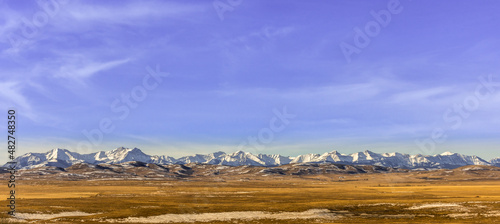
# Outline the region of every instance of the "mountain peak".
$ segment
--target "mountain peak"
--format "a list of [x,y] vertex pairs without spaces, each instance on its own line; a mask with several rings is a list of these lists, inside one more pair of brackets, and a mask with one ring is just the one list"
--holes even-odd
[[142,150],[141,150],[138,148],[135,147],[129,151],[132,152],[143,153]]
[[247,153],[241,150],[239,150],[231,154],[234,155],[236,155],[245,154]]
[[72,160],[76,159],[71,156],[71,152],[68,150],[66,149],[56,148],[54,149],[53,149],[48,152],[47,153],[46,159],[51,161],[64,160]]
[[453,155],[458,153],[449,152],[451,151],[447,151],[440,154],[440,155],[444,156],[448,156]]
[[330,154],[339,155],[341,155],[341,153],[340,153],[336,150],[334,150],[330,152]]
[[121,146],[123,147],[119,147],[115,149],[111,150],[111,152],[115,152],[122,151],[130,150],[131,149]]
[[54,153],[58,153],[71,152],[69,150],[60,148],[55,148],[49,151],[50,152]]
[[227,153],[223,152],[224,151],[218,151],[210,154],[215,155],[213,156],[218,157]]
[[208,154],[199,154],[192,156],[187,156],[176,159],[171,157],[163,156],[151,156],[144,153],[138,148],[130,148],[120,147],[109,151],[102,151],[89,154],[81,154],[64,149],[57,148],[44,153],[28,153],[16,158],[20,168],[31,168],[43,166],[56,166],[64,168],[77,163],[97,164],[102,163],[114,164],[134,161],[138,161],[143,163],[168,164],[183,164],[194,163],[218,165],[240,166],[244,165],[261,166],[274,166],[299,163],[336,163],[348,165],[365,164],[373,164],[387,167],[411,169],[422,168],[427,169],[454,168],[467,165],[496,165],[500,166],[500,159],[492,160],[488,162],[476,156],[471,156],[448,152],[437,155],[413,155],[397,153],[388,153],[378,154],[367,150],[360,152],[349,154],[342,154],[335,150],[331,152],[327,152],[323,154],[306,154],[295,157],[283,156],[278,154],[274,155],[261,154],[255,155],[249,152],[239,151],[229,154],[220,151]]

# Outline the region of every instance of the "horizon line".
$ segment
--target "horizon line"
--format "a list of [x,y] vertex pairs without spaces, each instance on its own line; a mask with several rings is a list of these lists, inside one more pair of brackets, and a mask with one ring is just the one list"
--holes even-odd
[[[280,154],[269,154],[263,153],[253,154],[252,152],[240,150],[237,150],[231,153],[226,152],[221,150],[203,154],[204,153],[197,153],[186,155],[179,157],[175,157],[164,155],[150,155],[145,153],[144,150],[137,147],[132,148],[128,147],[121,146],[110,150],[99,150],[94,152],[86,153],[81,153],[64,148],[52,148],[44,153],[47,153],[53,150],[58,149],[66,150],[70,152],[75,153],[82,155],[86,155],[101,152],[109,152],[118,149],[138,149],[143,153],[149,156],[163,156],[175,158],[179,158],[186,157],[194,155],[206,155],[214,153],[221,152],[225,154],[233,154],[238,152],[242,152],[247,153],[254,155],[279,155],[287,157],[295,158],[299,156],[311,154],[316,155],[322,155],[326,153],[330,153],[335,152],[339,153],[341,155],[349,156],[357,153],[361,153],[370,152],[381,155],[386,154],[398,153],[403,155],[416,156],[420,155],[423,156],[434,156],[446,154],[456,154],[470,156],[475,156],[484,160],[482,157],[478,156],[474,154],[463,154],[455,152],[450,151],[446,151],[441,153],[435,154],[427,154],[417,153],[419,154],[401,153],[396,151],[394,152],[382,152],[384,153],[376,152],[371,150],[367,150],[350,153],[349,154],[341,153],[337,150],[328,151],[321,153],[312,153],[300,154],[296,156],[291,156]],[[497,158],[500,158],[500,156],[494,156],[490,161]],[[31,153],[37,153],[35,152],[28,152],[21,155],[25,155]],[[44,152],[39,152],[42,153]],[[20,156],[15,156],[18,157]]]

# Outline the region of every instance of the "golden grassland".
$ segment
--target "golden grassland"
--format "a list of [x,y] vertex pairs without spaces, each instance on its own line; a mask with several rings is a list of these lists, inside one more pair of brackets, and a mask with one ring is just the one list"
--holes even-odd
[[[207,223],[500,223],[500,193],[500,180],[477,176],[476,178],[463,177],[445,178],[424,173],[365,174],[349,175],[339,179],[339,175],[321,175],[296,177],[284,176],[261,176],[248,179],[233,178],[208,180],[199,178],[176,180],[116,180],[74,181],[40,180],[20,181],[16,187],[17,205],[17,213],[32,213],[51,214],[76,211],[94,214],[80,217],[61,217],[35,221],[35,223],[103,223],[107,220],[118,220],[129,217],[145,217],[169,214],[192,214],[246,211],[285,212],[302,212],[311,209],[328,209],[337,218],[333,219],[323,219],[319,218],[294,220],[255,219],[249,220],[211,221]],[[6,224],[7,200],[3,200],[4,210],[1,216]],[[0,192],[8,193],[7,186],[1,186]]]

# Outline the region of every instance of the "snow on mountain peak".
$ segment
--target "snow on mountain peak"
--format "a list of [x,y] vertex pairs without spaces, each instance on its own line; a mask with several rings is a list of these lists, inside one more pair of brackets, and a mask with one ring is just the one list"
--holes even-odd
[[72,153],[68,150],[64,149],[57,148],[50,150],[47,154],[46,159],[49,161],[54,162],[60,160],[66,161],[73,160],[78,160],[77,158],[73,157]]
[[273,155],[261,154],[255,155],[249,152],[239,151],[228,154],[220,151],[208,154],[199,154],[177,158],[165,156],[151,156],[144,153],[139,148],[130,148],[120,147],[109,151],[102,151],[89,154],[80,154],[64,149],[53,149],[45,153],[30,153],[17,157],[18,168],[32,168],[42,166],[57,166],[65,168],[77,163],[86,163],[90,164],[109,163],[111,164],[136,161],[147,163],[166,164],[182,164],[193,163],[236,166],[246,165],[257,166],[277,166],[298,163],[337,163],[350,165],[363,164],[412,169],[417,168],[454,168],[466,165],[500,165],[500,159],[495,159],[488,162],[476,156],[471,156],[448,152],[433,156],[427,155],[413,155],[397,153],[388,153],[378,154],[367,150],[360,152],[349,154],[342,154],[335,150],[322,154],[305,154],[294,157],[284,156],[277,154]]
[[241,150],[239,150],[235,152],[230,154],[230,155],[234,156],[241,155],[243,155],[247,153]]
[[334,150],[330,152],[330,154],[335,155],[343,155],[341,153],[336,150]]
[[322,155],[318,154],[303,154],[305,155],[300,155],[293,158],[290,163],[306,163],[315,161]]
[[214,157],[218,157],[227,153],[224,152],[222,151],[218,151],[210,154],[214,156]]
[[446,152],[439,154],[442,156],[448,156],[456,154],[457,153],[449,152],[451,151],[446,151]]
[[140,149],[136,148],[131,149],[129,148],[121,147],[114,150],[105,153],[107,157],[110,161],[107,162],[113,163],[117,163],[133,161],[137,161],[146,162],[150,160],[151,160],[151,156],[149,156],[143,153]]

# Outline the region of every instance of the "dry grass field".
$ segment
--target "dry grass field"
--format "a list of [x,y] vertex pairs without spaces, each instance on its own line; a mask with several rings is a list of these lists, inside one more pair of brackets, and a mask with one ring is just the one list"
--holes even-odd
[[[3,206],[2,223],[194,223],[337,223],[500,223],[500,169],[467,168],[447,170],[394,173],[299,175],[301,176],[283,175],[249,175],[218,176],[213,178],[199,177],[174,179],[98,180],[55,180],[50,177],[20,181],[17,190],[18,219],[11,219],[6,215],[8,207]],[[8,193],[7,186],[2,185],[0,191]]]

